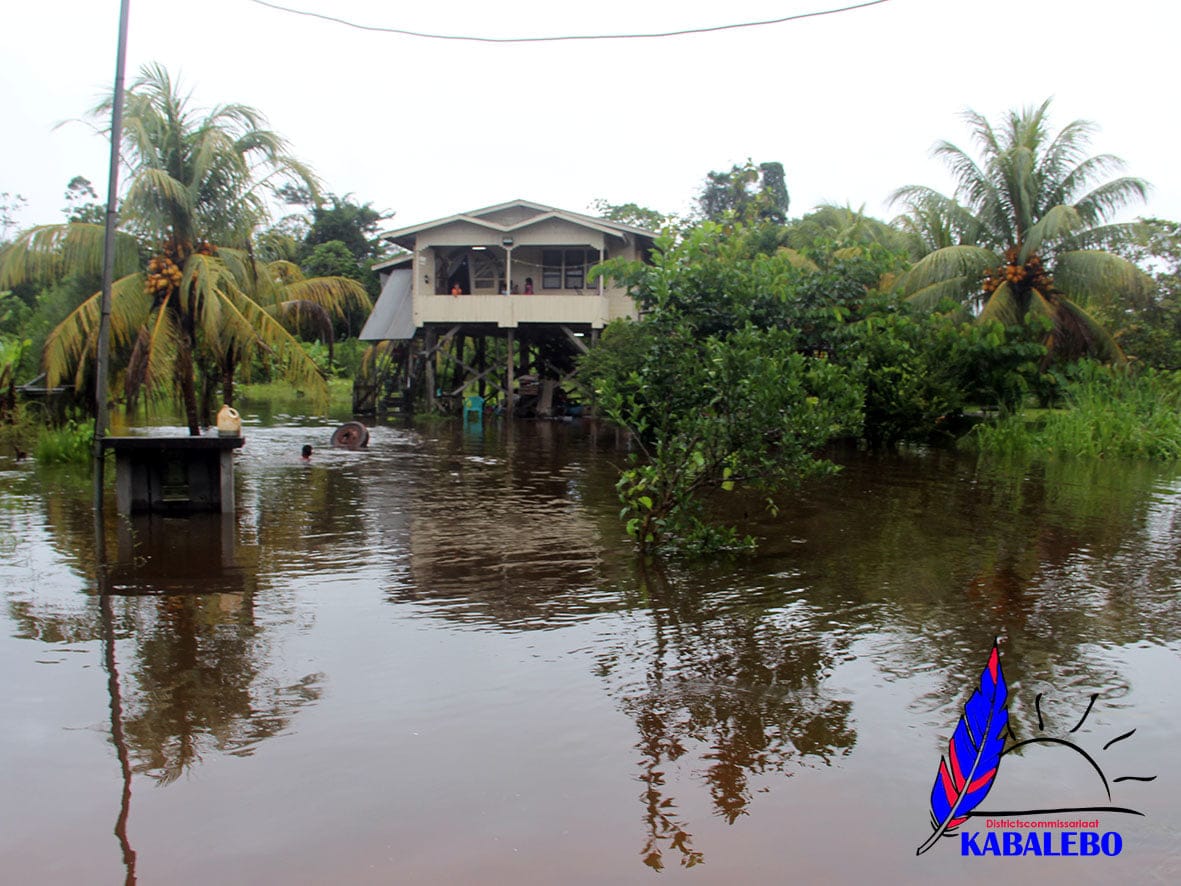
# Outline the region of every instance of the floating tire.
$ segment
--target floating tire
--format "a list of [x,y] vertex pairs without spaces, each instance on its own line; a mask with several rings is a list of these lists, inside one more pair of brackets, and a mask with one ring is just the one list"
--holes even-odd
[[337,428],[331,439],[331,445],[335,448],[341,448],[351,450],[356,450],[366,447],[369,439],[368,429],[361,422],[349,421]]

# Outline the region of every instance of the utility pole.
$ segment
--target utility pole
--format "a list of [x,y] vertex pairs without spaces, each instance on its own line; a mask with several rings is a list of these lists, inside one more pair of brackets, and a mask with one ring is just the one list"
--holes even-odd
[[103,506],[104,464],[103,439],[106,435],[108,423],[108,390],[110,321],[115,252],[115,231],[117,223],[117,198],[124,98],[124,79],[129,9],[129,0],[121,0],[115,79],[112,105],[111,142],[107,205],[105,223],[99,333],[97,347],[96,414],[93,444],[94,472],[94,508],[101,513]]

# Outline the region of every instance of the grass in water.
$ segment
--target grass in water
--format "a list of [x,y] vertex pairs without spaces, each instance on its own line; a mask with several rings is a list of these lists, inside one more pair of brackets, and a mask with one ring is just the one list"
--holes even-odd
[[83,464],[89,461],[92,456],[93,425],[89,423],[79,424],[72,421],[61,427],[41,429],[34,453],[37,460],[42,463]]
[[978,426],[966,440],[966,445],[990,454],[1009,455],[1042,454],[1073,457],[1150,459],[1166,461],[1181,458],[1181,373],[1148,371],[1132,373],[1124,369],[1082,364],[1064,387],[1064,409],[1039,413],[1032,422],[1029,415],[1012,415],[993,423]]

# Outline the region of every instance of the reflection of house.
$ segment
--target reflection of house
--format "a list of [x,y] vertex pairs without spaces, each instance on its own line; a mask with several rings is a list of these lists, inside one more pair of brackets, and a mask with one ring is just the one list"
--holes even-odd
[[[371,341],[417,342],[419,356],[443,355],[457,371],[445,386],[435,376],[436,360],[422,360],[428,398],[438,390],[455,396],[484,383],[506,393],[513,391],[513,375],[530,372],[555,381],[567,374],[571,360],[562,358],[582,351],[611,319],[634,315],[634,304],[624,289],[603,278],[591,280],[590,269],[608,258],[643,259],[656,235],[638,228],[525,201],[518,200],[384,233],[381,237],[408,252],[377,266],[384,288],[360,338]],[[514,359],[489,360],[488,340],[503,339]]]

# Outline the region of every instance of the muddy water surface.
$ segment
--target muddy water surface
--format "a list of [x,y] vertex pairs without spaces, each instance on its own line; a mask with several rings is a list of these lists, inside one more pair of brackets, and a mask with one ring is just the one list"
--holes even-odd
[[[333,424],[274,418],[267,427],[248,423],[237,469],[238,512],[231,518],[109,520],[96,533],[85,476],[0,459],[0,881],[18,883],[460,883],[1063,882],[1177,882],[1181,877],[1177,739],[1181,735],[1180,476],[1174,469],[1110,464],[994,465],[951,454],[842,455],[843,474],[794,496],[774,520],[748,505],[761,545],[758,555],[689,565],[638,563],[621,533],[613,494],[615,437],[575,424],[375,427],[367,453],[328,450]],[[931,831],[928,802],[941,755],[996,636],[1001,637],[1013,738],[1046,738],[1004,758],[984,810],[1123,807],[1087,815],[1123,841],[1117,858],[962,857],[959,837],[914,855]],[[317,448],[309,464],[298,459],[302,443]],[[987,833],[982,817],[960,828]]]

